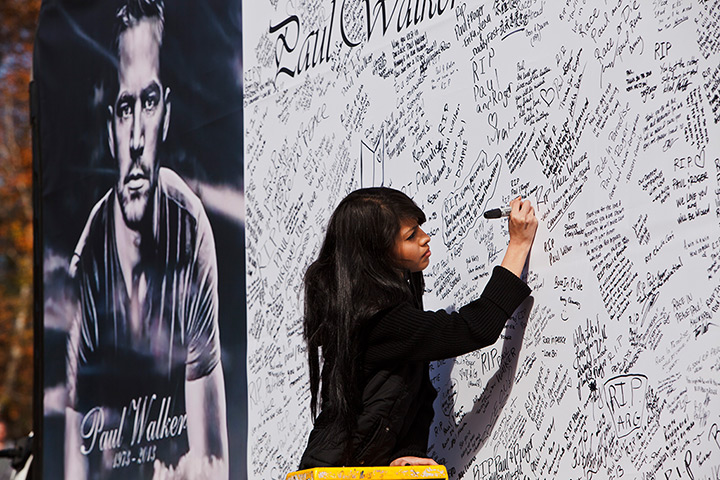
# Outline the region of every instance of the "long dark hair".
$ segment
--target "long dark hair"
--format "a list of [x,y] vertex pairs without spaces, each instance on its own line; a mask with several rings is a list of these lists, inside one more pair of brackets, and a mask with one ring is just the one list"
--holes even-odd
[[[323,411],[333,419],[332,425],[344,429],[347,441],[346,456],[350,448],[349,441],[361,404],[361,382],[363,373],[360,369],[361,331],[365,323],[378,312],[413,296],[412,289],[408,287],[405,273],[399,269],[393,252],[401,222],[410,218],[424,224],[425,214],[405,193],[385,187],[375,187],[356,190],[343,199],[332,214],[318,259],[310,265],[305,275],[304,335],[308,348],[312,417],[316,417],[319,403]],[[320,347],[324,364],[322,376],[322,402],[317,401],[320,381]]]

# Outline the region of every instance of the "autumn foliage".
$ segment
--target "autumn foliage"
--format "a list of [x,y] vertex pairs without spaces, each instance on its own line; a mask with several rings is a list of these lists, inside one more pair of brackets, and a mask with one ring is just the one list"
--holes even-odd
[[33,39],[41,0],[3,0],[0,4],[0,417],[7,420],[10,438],[27,434],[32,428],[33,361],[33,303],[32,156],[31,130],[29,120],[29,97],[28,88],[31,76]]

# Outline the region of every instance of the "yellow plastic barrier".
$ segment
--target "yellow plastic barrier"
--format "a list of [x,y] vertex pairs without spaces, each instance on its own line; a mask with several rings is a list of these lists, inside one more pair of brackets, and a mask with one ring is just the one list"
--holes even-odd
[[348,467],[314,468],[290,473],[286,476],[286,480],[314,480],[318,479],[327,480],[348,480],[352,479],[365,480],[400,480],[429,479],[448,480],[447,469],[443,466],[402,466],[396,467],[380,466],[378,467]]

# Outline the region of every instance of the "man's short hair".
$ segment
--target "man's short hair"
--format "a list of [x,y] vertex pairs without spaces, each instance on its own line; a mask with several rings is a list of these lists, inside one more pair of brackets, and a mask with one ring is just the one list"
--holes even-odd
[[163,0],[127,0],[127,3],[118,10],[116,17],[117,24],[116,43],[116,49],[119,37],[124,31],[135,26],[143,19],[150,19],[157,20],[156,38],[158,45],[162,45],[162,39],[164,31],[164,4]]
[[[164,0],[126,0],[125,4],[118,9],[116,13],[114,28],[115,33],[112,46],[114,52],[118,57],[112,66],[112,70],[107,72],[106,78],[110,93],[109,104],[113,105],[115,100],[114,96],[117,92],[119,87],[118,82],[119,54],[120,54],[119,47],[120,38],[123,32],[138,25],[143,19],[156,20],[153,26],[155,31],[154,36],[158,46],[162,48],[162,42],[164,33],[165,11]],[[160,62],[160,77],[163,77],[162,71],[163,67],[162,62]]]

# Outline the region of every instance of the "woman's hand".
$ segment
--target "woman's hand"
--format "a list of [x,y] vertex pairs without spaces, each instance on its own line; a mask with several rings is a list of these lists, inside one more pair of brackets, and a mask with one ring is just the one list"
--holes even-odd
[[439,465],[433,459],[429,458],[418,457],[410,456],[402,457],[393,460],[390,464],[390,466],[411,466],[434,465]]
[[511,211],[509,219],[509,226],[510,239],[506,253],[501,265],[512,272],[517,276],[520,277],[535,236],[538,225],[538,221],[533,208],[529,200],[523,201],[520,196],[510,202]]

